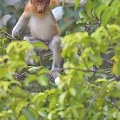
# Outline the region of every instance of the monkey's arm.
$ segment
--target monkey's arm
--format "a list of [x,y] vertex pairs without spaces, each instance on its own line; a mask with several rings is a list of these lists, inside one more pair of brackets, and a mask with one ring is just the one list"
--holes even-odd
[[25,12],[24,12],[19,19],[12,31],[12,36],[14,39],[16,35],[17,36],[20,31],[24,26],[25,25],[27,24],[29,17]]

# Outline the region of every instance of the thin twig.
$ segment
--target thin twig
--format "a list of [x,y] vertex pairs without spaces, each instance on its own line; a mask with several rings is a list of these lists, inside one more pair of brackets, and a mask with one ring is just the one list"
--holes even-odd
[[115,81],[115,79],[110,81],[100,90],[100,91],[96,96],[94,99],[92,99],[90,104],[86,110],[84,115],[82,119],[82,120],[86,120],[85,119],[89,111],[93,104],[96,100],[102,93],[105,89],[110,83]]
[[53,72],[62,71],[69,70],[74,69],[72,70],[77,70],[82,72],[86,72],[97,73],[107,75],[113,77],[113,78],[118,80],[119,82],[120,80],[120,76],[117,77],[117,76],[112,75],[108,72],[104,70],[102,73],[102,71],[94,70],[86,70],[78,68],[57,68],[51,71]]
[[4,33],[7,34],[9,38],[13,39],[12,35],[6,32]]
[[109,60],[105,59],[103,59],[103,61],[111,65],[115,64]]
[[17,75],[16,74],[15,72],[14,74],[16,79],[17,79],[27,74],[26,70],[25,72],[21,73],[23,74]]
[[2,33],[4,37],[8,38],[9,39],[13,40],[13,39],[12,35],[8,33],[5,31],[2,32]]
[[70,69],[77,70],[83,72],[91,72],[95,73],[106,74],[105,71],[101,72],[103,71],[91,70],[86,70],[78,68],[57,68],[52,71],[54,72],[59,71],[72,70]]

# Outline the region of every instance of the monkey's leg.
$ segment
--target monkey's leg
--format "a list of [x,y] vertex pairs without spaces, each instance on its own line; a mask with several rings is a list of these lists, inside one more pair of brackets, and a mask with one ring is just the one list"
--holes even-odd
[[31,43],[39,42],[40,40],[34,37],[31,37],[25,36],[24,39],[25,40]]
[[53,78],[56,79],[58,76],[58,71],[55,69],[60,67],[60,60],[61,56],[60,51],[60,37],[58,36],[54,36],[52,40],[50,41],[49,46],[49,47],[53,54],[53,58],[52,69],[51,70]]
[[[33,59],[34,58],[31,58],[34,50],[33,49],[29,51],[28,52],[26,56],[26,61],[28,65],[35,65],[35,63]],[[31,43],[34,43],[39,41],[37,38],[33,37],[29,37],[25,36],[24,39],[25,40]]]

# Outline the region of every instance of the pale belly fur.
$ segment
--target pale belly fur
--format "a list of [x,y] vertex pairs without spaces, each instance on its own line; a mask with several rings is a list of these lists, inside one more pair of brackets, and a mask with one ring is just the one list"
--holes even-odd
[[32,36],[42,40],[45,41],[49,41],[51,39],[53,39],[51,38],[55,35],[54,24],[54,19],[53,21],[52,16],[53,15],[49,14],[47,16],[40,18],[42,17],[33,16],[33,15],[30,17],[28,27],[30,28],[31,34]]

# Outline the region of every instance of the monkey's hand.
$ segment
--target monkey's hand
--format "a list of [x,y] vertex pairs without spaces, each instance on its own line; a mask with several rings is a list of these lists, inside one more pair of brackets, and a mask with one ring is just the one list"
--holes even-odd
[[15,29],[15,26],[12,31],[12,36],[14,40],[19,34],[17,29]]

